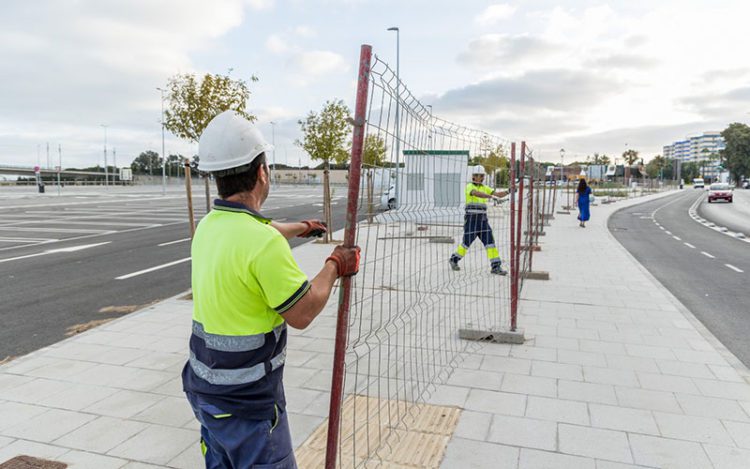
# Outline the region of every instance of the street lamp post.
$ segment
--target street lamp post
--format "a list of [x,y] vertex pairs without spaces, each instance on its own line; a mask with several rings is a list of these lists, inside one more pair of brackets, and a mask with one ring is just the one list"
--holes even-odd
[[564,161],[565,149],[561,147],[560,152],[561,162],[560,181],[561,186],[564,178]]
[[[161,123],[162,145],[162,158],[163,162],[162,167],[162,194],[166,196],[166,167],[165,140],[165,133],[164,110],[164,95],[165,89],[158,87],[156,88],[161,94]],[[192,174],[186,174],[186,178],[191,176]]]
[[400,207],[400,180],[399,176],[400,170],[400,93],[400,29],[397,27],[390,27],[387,31],[395,31],[397,40],[396,41],[396,103],[395,122],[396,130],[396,144],[395,148],[396,152],[396,208]]
[[428,104],[424,107],[428,108],[429,114],[429,132],[428,136],[429,142],[429,149],[432,150],[434,145],[433,138],[433,124],[432,120],[433,110],[433,106]]
[[107,129],[108,125],[104,124],[100,124],[101,128],[102,126],[104,130],[104,148],[103,150],[104,162],[105,184],[105,188],[108,184],[108,170],[107,165],[108,167],[107,158]]
[[276,123],[271,120],[270,124],[272,128],[272,144],[273,148],[272,153],[272,163],[273,167],[271,177],[277,188],[278,186],[278,182],[276,179],[276,162],[275,155],[276,151],[275,144],[275,127]]

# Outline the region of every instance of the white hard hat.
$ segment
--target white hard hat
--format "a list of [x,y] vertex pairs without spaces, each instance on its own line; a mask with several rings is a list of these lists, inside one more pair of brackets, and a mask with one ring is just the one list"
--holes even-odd
[[472,176],[477,175],[487,176],[484,167],[481,165],[476,165],[472,167]]
[[260,154],[273,149],[266,141],[258,128],[235,111],[224,111],[213,118],[205,128],[199,139],[199,159],[198,166],[199,170],[209,172],[223,171],[250,164]]

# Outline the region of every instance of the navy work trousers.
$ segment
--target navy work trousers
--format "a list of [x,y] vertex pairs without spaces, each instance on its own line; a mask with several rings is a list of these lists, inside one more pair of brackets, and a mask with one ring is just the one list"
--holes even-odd
[[297,469],[286,412],[279,411],[275,420],[252,420],[235,417],[204,401],[198,396],[191,393],[185,393],[201,426],[201,448],[204,453],[206,469]]

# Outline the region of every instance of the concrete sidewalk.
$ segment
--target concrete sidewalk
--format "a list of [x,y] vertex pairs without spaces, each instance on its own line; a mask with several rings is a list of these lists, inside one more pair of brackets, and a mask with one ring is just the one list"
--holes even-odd
[[[557,215],[543,238],[543,251],[534,255],[535,268],[551,272],[550,281],[526,281],[519,324],[526,329],[527,343],[520,346],[483,344],[456,369],[446,384],[438,386],[429,403],[457,406],[464,409],[443,461],[442,467],[619,469],[642,467],[687,468],[750,468],[750,373],[730,354],[614,240],[606,228],[606,218],[615,210],[641,201],[633,200],[592,208],[592,220],[585,230],[578,227],[574,215]],[[0,463],[21,454],[60,460],[75,468],[203,468],[198,443],[198,428],[181,390],[180,372],[186,358],[192,303],[177,297],[0,366]],[[285,380],[294,445],[300,445],[326,418],[331,375],[336,293],[325,312],[305,332],[290,330]],[[307,275],[314,276],[331,247],[308,243],[293,252]]]

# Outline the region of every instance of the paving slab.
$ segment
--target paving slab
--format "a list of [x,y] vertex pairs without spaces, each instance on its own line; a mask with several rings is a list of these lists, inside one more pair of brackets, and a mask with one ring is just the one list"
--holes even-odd
[[[555,220],[547,230],[544,251],[535,255],[535,267],[553,274],[548,282],[525,282],[518,323],[526,328],[527,340],[524,345],[472,344],[456,363],[454,372],[424,396],[430,402],[463,408],[441,466],[445,468],[517,468],[636,469],[662,467],[747,468],[750,455],[750,374],[692,315],[617,243],[606,228],[606,219],[617,208],[637,202],[625,201],[595,208],[585,231],[566,218]],[[0,366],[0,461],[22,454],[70,462],[75,467],[144,469],[201,467],[198,426],[182,393],[180,375],[186,356],[192,305],[180,295]],[[336,293],[314,326],[304,331],[289,329],[289,349],[285,372],[293,444],[302,444],[325,420],[330,388]],[[331,247],[307,243],[294,251],[303,271],[313,277]],[[392,384],[406,391],[407,384],[361,373],[348,389],[366,382]],[[627,285],[612,279],[629,278]],[[585,288],[577,279],[588,278]],[[593,262],[606,256],[608,263]],[[376,366],[390,366],[387,360]]]

